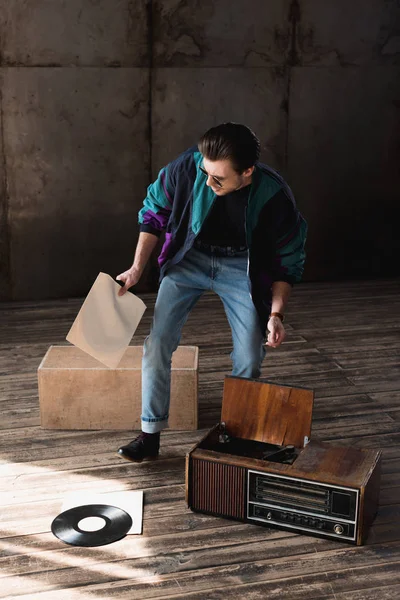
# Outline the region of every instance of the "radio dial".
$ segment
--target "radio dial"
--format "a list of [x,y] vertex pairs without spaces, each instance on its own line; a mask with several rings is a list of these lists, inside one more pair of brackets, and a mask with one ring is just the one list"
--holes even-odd
[[334,532],[339,535],[343,534],[344,530],[343,526],[339,524],[336,524],[334,527]]

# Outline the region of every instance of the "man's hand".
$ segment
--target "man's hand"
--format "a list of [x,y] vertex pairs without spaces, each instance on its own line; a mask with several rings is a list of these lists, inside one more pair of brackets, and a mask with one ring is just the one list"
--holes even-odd
[[285,330],[283,325],[279,317],[270,317],[267,327],[268,331],[269,331],[266,344],[267,346],[278,347],[282,343],[286,336]]
[[139,280],[141,275],[135,267],[131,267],[131,268],[124,272],[120,274],[116,277],[116,280],[124,282],[124,286],[118,291],[118,295],[121,296],[127,292],[129,288],[136,284]]

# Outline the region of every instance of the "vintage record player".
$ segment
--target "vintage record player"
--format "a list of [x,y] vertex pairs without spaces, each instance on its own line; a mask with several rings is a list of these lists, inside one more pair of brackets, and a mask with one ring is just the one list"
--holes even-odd
[[313,390],[286,386],[232,376],[225,377],[221,420],[186,456],[186,499],[189,507],[194,511],[282,529],[344,541],[358,545],[363,544],[378,507],[380,480],[380,451],[334,445],[310,440],[313,402]]

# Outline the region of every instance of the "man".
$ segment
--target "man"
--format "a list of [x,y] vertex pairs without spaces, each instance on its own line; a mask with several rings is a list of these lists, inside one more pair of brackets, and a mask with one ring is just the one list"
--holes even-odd
[[135,462],[158,456],[161,430],[168,426],[171,357],[179,343],[182,328],[191,310],[204,291],[213,290],[221,297],[232,332],[233,346],[233,375],[250,378],[259,378],[261,363],[264,357],[266,331],[268,346],[278,347],[285,337],[283,322],[285,309],[293,283],[299,281],[303,270],[306,223],[296,208],[291,190],[279,174],[269,167],[259,163],[260,143],[254,133],[243,124],[225,123],[206,131],[197,147],[189,149],[160,171],[158,178],[150,187],[139,215],[140,233],[133,264],[130,269],[116,277],[125,283],[119,292],[121,295],[138,282],[162,231],[166,231],[165,242],[158,260],[160,268],[160,286],[156,302],[151,333],[145,342],[142,369],[142,433],[128,445],[119,448],[118,452],[122,457]]

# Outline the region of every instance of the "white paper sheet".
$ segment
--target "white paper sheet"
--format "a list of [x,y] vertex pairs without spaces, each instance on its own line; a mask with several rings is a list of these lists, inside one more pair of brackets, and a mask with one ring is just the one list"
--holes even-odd
[[61,507],[61,512],[79,506],[98,504],[103,504],[117,507],[128,513],[132,519],[132,526],[127,534],[142,534],[143,506],[143,490],[136,490],[134,491],[129,491],[106,493],[102,494],[98,493],[76,492],[67,495]]
[[122,296],[117,296],[121,286],[106,273],[100,273],[95,281],[86,298],[66,338],[68,341],[110,368],[116,368],[125,352],[146,308],[142,300],[128,291]]

